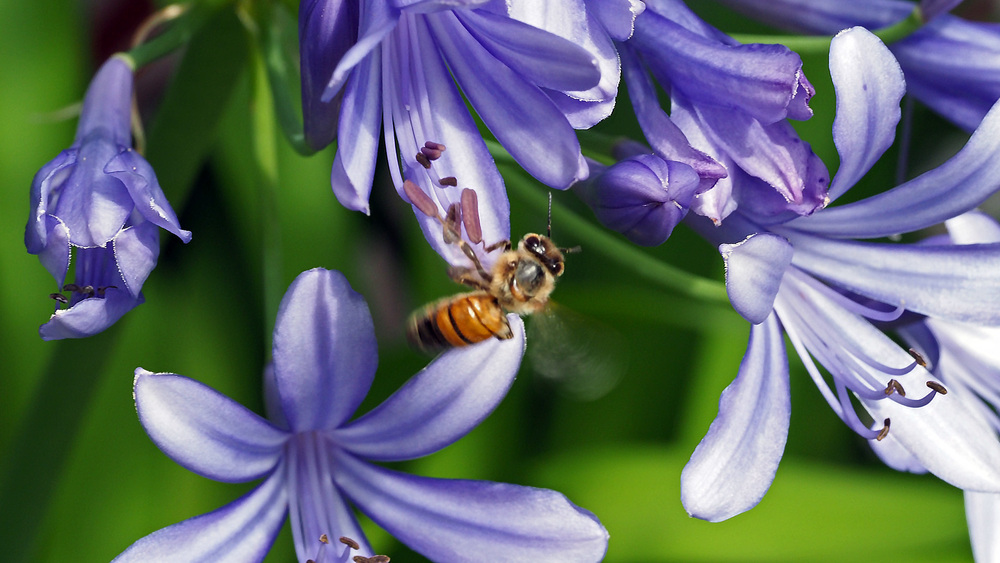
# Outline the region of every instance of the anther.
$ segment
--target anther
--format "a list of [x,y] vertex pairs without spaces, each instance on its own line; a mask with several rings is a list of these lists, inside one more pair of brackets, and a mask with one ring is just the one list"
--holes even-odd
[[903,387],[898,381],[894,379],[890,379],[885,390],[886,396],[890,395],[894,392],[899,394],[900,396],[905,397],[906,395]]
[[926,383],[927,387],[940,394],[943,395],[947,394],[947,389],[941,384],[937,382],[933,381],[927,381]]
[[442,155],[442,151],[438,150],[434,148],[429,148],[425,146],[420,149],[420,153],[429,160],[432,161],[439,159]]
[[446,150],[446,146],[443,144],[431,141],[427,141],[424,143],[424,147],[430,149],[440,152],[444,152]]
[[354,550],[360,550],[360,545],[356,541],[348,537],[339,537],[339,541]]
[[87,285],[80,287],[78,291],[86,297],[90,297],[90,296],[94,295],[95,291],[92,285]]
[[442,186],[455,187],[458,183],[457,178],[451,176],[446,177],[442,178],[437,182]]
[[50,293],[49,296],[52,299],[62,304],[68,304],[69,300],[64,296],[60,293]]
[[478,208],[478,200],[476,191],[466,188],[461,192],[461,210],[462,220],[466,230],[469,240],[474,244],[482,243],[482,232]]
[[389,563],[390,559],[387,555],[376,555],[371,557],[357,556],[352,557],[355,563]]
[[403,187],[404,191],[411,202],[415,206],[422,212],[429,217],[434,218],[438,218],[438,208],[436,203],[413,181],[408,179],[403,181]]
[[327,535],[325,534],[321,534],[319,541],[324,544],[329,544],[329,540]]
[[448,208],[447,214],[443,223],[444,229],[443,237],[445,242],[449,244],[455,244],[461,239],[461,235],[458,229],[458,225],[461,219],[460,215],[461,211],[460,207],[458,203],[452,203]]
[[425,155],[421,151],[415,155],[416,161],[422,166],[426,169],[431,169],[431,164],[430,159]]
[[117,289],[117,286],[113,285],[109,285],[107,286],[102,286],[98,287],[96,292],[99,297],[104,297],[106,290],[111,289]]
[[63,291],[76,292],[80,291],[81,288],[77,284],[71,283],[63,285]]
[[890,427],[890,419],[886,418],[884,421],[884,425],[882,429],[881,429],[876,437],[876,441],[881,441],[888,435]]
[[914,358],[918,365],[925,368],[927,367],[927,362],[919,352],[913,348],[909,348],[908,353]]

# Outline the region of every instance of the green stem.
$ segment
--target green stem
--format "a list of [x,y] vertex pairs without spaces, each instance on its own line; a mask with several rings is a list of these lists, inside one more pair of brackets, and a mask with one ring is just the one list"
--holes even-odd
[[227,2],[224,0],[213,0],[193,3],[180,6],[181,15],[169,21],[169,27],[162,33],[151,39],[136,46],[123,55],[130,62],[133,69],[140,68],[156,60],[173,52],[188,43],[192,37],[211,16]]
[[[807,53],[816,54],[828,52],[832,36],[813,36],[734,34],[731,36],[738,41],[745,44],[759,43],[768,44],[781,44],[798,53],[803,54]],[[877,30],[872,31],[877,36],[887,45],[900,41],[922,27],[924,22],[920,8],[916,7],[908,17],[896,23]]]

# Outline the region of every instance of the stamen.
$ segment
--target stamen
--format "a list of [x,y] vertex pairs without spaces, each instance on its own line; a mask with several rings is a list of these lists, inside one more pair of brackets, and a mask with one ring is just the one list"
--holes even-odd
[[68,304],[69,300],[64,296],[60,293],[50,293],[49,296],[52,299],[62,304]]
[[457,244],[461,239],[461,235],[458,228],[461,218],[461,210],[458,203],[452,203],[448,208],[447,214],[443,222],[444,228],[443,238],[446,243],[451,244]]
[[106,290],[111,289],[117,289],[117,286],[113,285],[109,285],[107,286],[101,286],[97,288],[97,292],[96,292],[99,297],[104,297],[105,295]]
[[452,176],[448,176],[440,179],[438,183],[442,186],[453,187],[457,186],[458,182],[456,178]]
[[77,286],[79,285],[72,283],[68,283],[70,284],[65,284],[63,287],[63,291],[76,292],[80,291],[80,286]]
[[469,240],[474,244],[482,243],[482,232],[478,208],[478,202],[477,193],[473,190],[466,188],[461,192],[461,210],[462,220],[466,230]]
[[324,544],[329,544],[328,536],[325,534],[321,534],[319,541]]
[[431,169],[431,163],[427,156],[420,152],[415,155],[415,158],[418,163],[426,169]]
[[339,537],[339,541],[344,544],[355,550],[360,550],[360,545],[356,541],[348,537]]
[[908,353],[914,358],[918,365],[925,368],[927,367],[927,362],[919,352],[913,348],[909,348]]
[[430,149],[435,150],[439,152],[443,152],[447,149],[445,145],[437,142],[430,141],[426,141],[423,147]]
[[355,563],[389,563],[390,559],[387,555],[375,555],[371,557],[357,556],[352,557]]
[[884,421],[884,426],[879,432],[875,439],[878,441],[880,441],[888,435],[890,427],[890,419],[886,418]]
[[432,161],[439,159],[442,155],[442,151],[438,150],[434,148],[429,148],[425,146],[420,149],[420,154],[429,160]]
[[429,217],[433,218],[437,218],[439,214],[437,204],[413,181],[408,179],[403,182],[404,191],[411,202],[415,206],[422,212]]
[[933,381],[927,381],[926,384],[929,388],[938,393],[943,395],[947,394],[947,390],[944,386],[937,382]]
[[899,394],[900,396],[905,397],[906,395],[904,390],[902,386],[898,381],[894,379],[890,379],[885,390],[885,395],[890,395],[894,392]]

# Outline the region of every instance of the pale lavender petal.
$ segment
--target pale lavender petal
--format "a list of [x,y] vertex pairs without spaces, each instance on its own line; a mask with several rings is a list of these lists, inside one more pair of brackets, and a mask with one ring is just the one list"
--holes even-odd
[[638,0],[588,0],[586,4],[588,10],[592,10],[613,40],[620,41],[627,41],[634,32],[634,19],[646,9],[645,3]]
[[360,62],[351,74],[343,93],[338,134],[343,141],[338,144],[331,175],[331,185],[340,204],[347,208],[369,214],[369,201],[376,165],[382,116],[381,49],[376,49],[372,56]]
[[1000,244],[970,245],[908,245],[846,241],[794,234],[788,236],[795,247],[794,264],[841,287],[892,306],[901,306],[918,313],[955,320],[993,325],[1000,324],[1000,254]]
[[[892,429],[882,440],[868,440],[869,444],[874,453],[888,466],[898,471],[920,474],[927,473],[927,469],[919,462],[917,458],[896,439]],[[882,428],[883,421],[879,420],[874,422],[873,426],[876,430]]]
[[837,109],[833,127],[833,137],[840,156],[840,166],[834,178],[829,194],[831,201],[839,197],[849,189],[863,176],[894,141],[896,126],[900,118],[899,104],[906,87],[902,72],[894,57],[880,40],[864,28],[856,27],[839,33],[832,41],[830,52],[830,70],[836,93]]
[[375,409],[344,427],[329,434],[339,446],[363,458],[385,461],[392,461],[415,458],[435,452],[459,439],[486,418],[505,396],[518,371],[525,348],[524,328],[519,316],[511,314],[507,317],[514,335],[512,339],[503,341],[492,338],[485,342],[448,351],[440,356]]
[[111,326],[126,313],[145,301],[142,296],[132,296],[127,290],[110,288],[106,290],[104,298],[94,297],[81,300],[70,308],[57,310],[44,325],[39,328],[40,337],[45,341],[71,338],[84,338],[101,332]]
[[256,479],[272,471],[279,461],[288,434],[238,403],[197,381],[173,374],[155,374],[138,367],[135,371],[134,396],[140,422],[154,443],[165,453],[179,464],[200,475],[222,482],[243,482]]
[[1000,560],[1000,534],[996,533],[1000,525],[1000,494],[965,491],[964,496],[967,522],[975,560],[981,562],[996,561]]
[[30,206],[33,213],[29,218],[25,233],[25,245],[30,254],[40,254],[47,244],[47,235],[51,227],[46,226],[50,198],[54,191],[59,189],[69,173],[77,158],[77,149],[69,149],[62,152],[55,158],[40,169],[33,178],[30,194]]
[[345,52],[338,63],[321,97],[321,102],[328,102],[340,91],[354,67],[367,57],[372,56],[372,51],[396,28],[401,12],[384,0],[363,0],[360,4],[360,28],[359,37],[352,47]]
[[719,249],[725,262],[727,294],[735,310],[752,324],[760,324],[770,315],[785,271],[791,262],[794,251],[791,244],[782,237],[765,232],[753,235],[738,244],[722,244]]
[[790,402],[787,359],[779,321],[773,314],[762,323],[752,326],[748,347],[736,379],[721,395],[718,416],[684,468],[681,477],[681,501],[691,516],[715,522],[724,520],[753,508],[761,499],[772,483],[786,443],[790,413]]
[[138,224],[121,231],[112,242],[115,259],[125,287],[119,289],[128,290],[134,297],[138,297],[144,282],[155,266],[158,258],[159,250],[159,234],[158,227],[150,222],[143,221]]
[[123,57],[115,56],[108,59],[101,67],[93,78],[85,96],[74,142],[74,146],[80,145],[85,139],[96,132],[110,143],[120,146],[131,146],[131,110],[133,83],[133,70]]
[[157,531],[137,541],[115,559],[113,563],[139,563],[181,561],[193,563],[245,563],[262,561],[269,551],[284,520],[287,508],[287,497],[283,472],[280,468],[260,485],[239,499],[210,513],[189,519]]
[[333,429],[348,419],[366,395],[373,379],[377,362],[377,351],[372,318],[363,297],[354,291],[340,272],[317,268],[302,273],[292,283],[279,306],[273,338],[273,365],[275,380],[284,415],[293,431]]
[[120,180],[128,190],[136,209],[149,221],[174,234],[187,244],[191,239],[191,233],[180,228],[179,221],[161,189],[153,169],[145,159],[130,148],[122,151],[108,162],[104,168],[104,172]]
[[798,219],[791,223],[795,228],[829,236],[851,238],[875,238],[910,232],[936,224],[974,208],[1000,188],[1000,159],[995,157],[1000,151],[1000,102],[990,111],[963,149],[942,165],[892,189],[856,202],[827,209],[810,217]]
[[38,254],[41,263],[57,281],[57,286],[61,289],[65,281],[72,255],[68,229],[64,223],[57,218],[48,215],[45,219],[47,226],[47,232],[45,245]]
[[48,212],[64,222],[69,230],[71,243],[81,247],[102,247],[120,231],[135,205],[125,185],[119,180],[105,173],[103,166],[117,154],[119,148],[100,135],[107,132],[98,130],[87,137],[79,147],[77,161],[60,187],[57,200]]
[[336,457],[339,471],[335,476],[336,481],[358,507],[381,527],[427,558],[440,563],[476,561],[503,562],[527,561],[566,562],[580,563],[601,560],[607,548],[608,533],[591,513],[574,505],[559,493],[549,490],[483,481],[433,479],[394,472],[360,461],[349,454],[341,454]]
[[979,211],[971,211],[958,216],[945,222],[949,237],[954,244],[983,244],[1000,242],[1000,223],[988,215]]

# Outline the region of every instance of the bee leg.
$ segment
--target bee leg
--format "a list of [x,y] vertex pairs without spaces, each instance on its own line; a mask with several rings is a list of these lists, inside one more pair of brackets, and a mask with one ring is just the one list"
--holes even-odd
[[488,246],[484,247],[485,252],[489,253],[501,248],[505,251],[511,250],[511,241],[508,239],[503,239],[492,244]]
[[513,338],[513,333],[507,320],[506,317],[503,317],[503,324],[501,328],[493,333],[495,337],[500,340],[507,340]]
[[480,273],[472,268],[456,266],[451,266],[448,270],[448,275],[455,282],[485,290],[489,289],[490,284],[483,279]]

